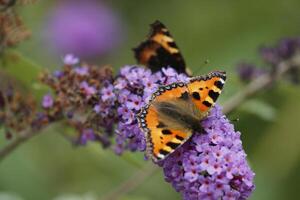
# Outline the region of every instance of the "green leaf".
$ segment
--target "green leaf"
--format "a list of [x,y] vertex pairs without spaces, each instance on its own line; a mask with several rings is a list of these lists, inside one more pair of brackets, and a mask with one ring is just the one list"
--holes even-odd
[[240,109],[247,112],[254,114],[258,116],[264,120],[270,121],[274,120],[274,119],[276,115],[276,110],[270,105],[262,101],[253,99],[247,101],[241,105]]
[[22,198],[16,194],[7,192],[0,192],[0,199],[3,200],[23,200],[23,198]]
[[3,54],[1,59],[0,62],[0,68],[3,72],[16,79],[16,80],[21,82],[23,86],[30,90],[31,93],[35,95],[38,100],[41,99],[42,95],[46,92],[48,91],[46,86],[42,85],[38,80],[38,76],[41,71],[44,68],[36,64],[18,52],[13,50],[8,50]]

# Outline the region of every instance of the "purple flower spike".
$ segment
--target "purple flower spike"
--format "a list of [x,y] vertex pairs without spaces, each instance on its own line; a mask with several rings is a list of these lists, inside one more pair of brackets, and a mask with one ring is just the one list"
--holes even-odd
[[[181,147],[159,164],[163,167],[166,180],[171,183],[176,190],[180,192],[185,200],[204,199],[216,200],[221,199],[243,200],[248,198],[255,187],[253,183],[254,174],[251,170],[247,162],[240,138],[240,133],[235,131],[232,124],[229,121],[222,113],[220,108],[217,104],[211,111],[207,118],[200,123],[204,129],[204,133],[196,133]],[[215,135],[219,139],[217,140],[211,135]]]
[[278,44],[275,45],[271,47],[263,47],[260,49],[260,53],[263,59],[263,60],[272,65],[276,65],[277,64],[281,61],[288,59],[295,55],[300,48],[300,42],[299,38],[295,37],[296,38],[284,38],[279,41]]
[[53,106],[54,102],[54,101],[51,95],[49,94],[48,94],[44,96],[42,102],[42,107],[46,109],[49,108],[51,108]]

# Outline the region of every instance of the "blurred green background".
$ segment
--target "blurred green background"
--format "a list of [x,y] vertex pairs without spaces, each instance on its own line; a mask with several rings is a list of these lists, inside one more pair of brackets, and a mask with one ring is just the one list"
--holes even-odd
[[[199,74],[204,73],[217,68],[226,70],[229,76],[225,91],[220,98],[220,105],[241,89],[245,86],[239,82],[235,69],[236,63],[240,61],[250,61],[262,65],[258,55],[257,48],[264,44],[274,44],[279,38],[300,35],[300,17],[299,13],[300,1],[296,0],[234,1],[227,0],[221,1],[166,1],[153,0],[149,1],[115,1],[104,2],[116,15],[122,25],[120,37],[122,41],[110,52],[95,58],[86,58],[98,64],[111,64],[116,69],[123,65],[136,63],[131,50],[148,34],[149,24],[158,19],[167,25],[181,50],[188,66]],[[0,199],[36,200],[91,199],[100,199],[116,188],[146,164],[142,154],[137,153],[133,154],[127,153],[121,158],[110,151],[104,151],[95,143],[82,148],[73,148],[71,144],[57,133],[64,131],[63,127],[52,127],[39,136],[34,138],[16,150],[0,164]],[[300,199],[299,191],[300,179],[300,105],[299,101],[300,95],[299,88],[283,81],[277,88],[262,92],[252,99],[246,102],[228,118],[233,119],[239,118],[239,122],[234,122],[237,130],[242,132],[243,145],[248,156],[249,161],[256,175],[255,179],[256,189],[250,199],[259,200]],[[48,18],[60,1],[39,1],[34,4],[18,8],[25,22],[32,31],[32,37],[18,46],[17,50],[39,66],[53,70],[62,65],[61,56],[51,49],[46,38]],[[142,200],[159,199],[180,199],[180,195],[174,191],[170,185],[164,181],[162,170],[147,179],[133,191],[123,196],[122,199],[138,199]],[[209,64],[204,64],[205,60],[209,60]]]

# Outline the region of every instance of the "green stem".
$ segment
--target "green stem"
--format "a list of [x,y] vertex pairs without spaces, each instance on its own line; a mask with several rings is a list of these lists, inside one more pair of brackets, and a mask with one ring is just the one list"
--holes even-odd
[[102,198],[100,199],[107,200],[116,200],[121,198],[124,194],[128,194],[130,192],[134,190],[139,186],[146,180],[152,176],[157,172],[159,168],[154,165],[153,164],[152,162],[148,162],[143,169],[139,170],[126,180],[117,187],[111,191],[105,196]]
[[19,133],[19,136],[7,145],[0,149],[0,162],[2,161],[18,147],[22,144],[24,143],[35,136],[41,133],[42,132],[41,130],[35,131],[37,130],[28,129]]
[[269,86],[280,79],[293,65],[289,62],[280,62],[276,68],[277,69],[275,74],[268,73],[264,75],[262,75],[258,77],[248,84],[244,89],[237,93],[231,98],[223,105],[223,112],[224,114],[228,114],[235,110],[238,107],[244,102],[248,99],[255,95]]

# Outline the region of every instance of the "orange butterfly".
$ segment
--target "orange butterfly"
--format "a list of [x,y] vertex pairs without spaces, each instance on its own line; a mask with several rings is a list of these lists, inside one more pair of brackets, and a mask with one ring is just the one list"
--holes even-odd
[[189,69],[187,68],[184,60],[178,47],[175,42],[170,33],[164,24],[157,20],[149,26],[151,26],[150,32],[146,40],[141,43],[134,49],[135,57],[139,63],[144,65],[151,69],[154,72],[161,70],[162,67],[167,67],[169,66],[175,69],[179,73],[184,73],[190,75],[191,73]]
[[202,128],[200,122],[208,113],[209,109],[213,106],[221,92],[226,80],[226,76],[225,72],[219,71],[215,71],[203,76],[192,77],[187,83],[179,82],[168,85],[162,86],[153,94],[149,103],[143,107],[137,117],[140,127],[146,135],[147,143],[147,155],[152,158],[154,162],[156,162],[164,159],[190,138],[193,132],[202,132]]

